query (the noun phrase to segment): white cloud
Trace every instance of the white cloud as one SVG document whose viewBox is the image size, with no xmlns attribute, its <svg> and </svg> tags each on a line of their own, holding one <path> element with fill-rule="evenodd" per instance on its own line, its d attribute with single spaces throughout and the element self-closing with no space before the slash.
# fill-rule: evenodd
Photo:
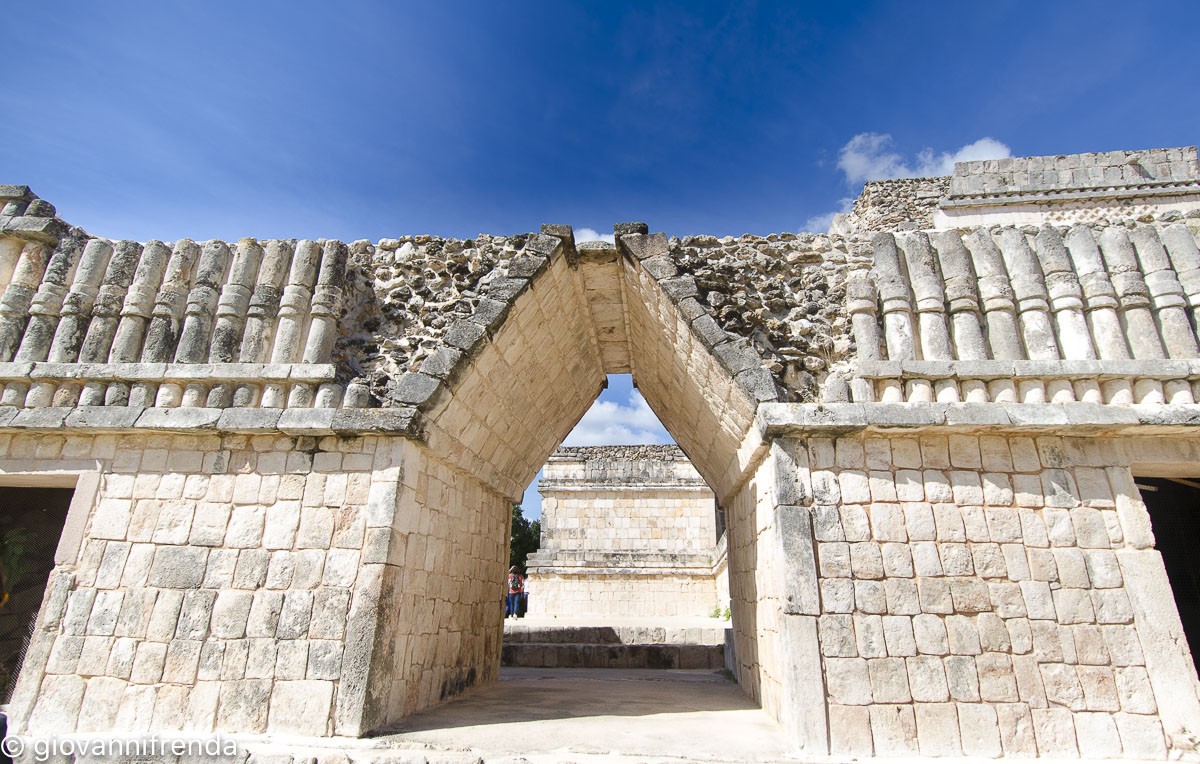
<svg viewBox="0 0 1200 764">
<path fill-rule="evenodd" d="M 615 243 L 615 234 L 601 234 L 594 229 L 585 227 L 574 229 L 575 242 L 579 243 L 591 241 L 604 241 L 610 243 Z"/>
<path fill-rule="evenodd" d="M 567 446 L 664 444 L 674 442 L 638 390 L 634 390 L 630 396 L 627 404 L 597 400 L 562 443 Z"/>
<path fill-rule="evenodd" d="M 839 151 L 838 167 L 844 174 L 848 184 L 853 185 L 871 180 L 905 177 L 939 176 L 952 174 L 955 162 L 1007 158 L 1011 156 L 1011 150 L 1007 145 L 991 137 L 984 137 L 950 152 L 925 148 L 918 152 L 913 163 L 892 149 L 893 140 L 890 134 L 866 132 L 855 135 Z"/>
<path fill-rule="evenodd" d="M 844 173 L 848 184 L 855 184 L 874 179 L 900 177 L 909 172 L 901 156 L 888 150 L 892 142 L 891 135 L 876 133 L 859 133 L 852 138 L 840 150 L 837 166 Z"/>
<path fill-rule="evenodd" d="M 955 163 L 960 162 L 1010 158 L 1012 150 L 1005 144 L 988 136 L 971 143 L 964 145 L 952 153 L 946 152 L 937 153 L 927 148 L 918 153 L 918 173 L 922 176 L 936 176 L 949 175 L 953 173 Z"/>
<path fill-rule="evenodd" d="M 839 201 L 839 209 L 809 217 L 800 230 L 804 232 L 811 232 L 820 233 L 827 232 L 832 224 L 834 218 L 837 214 L 849 212 L 853 208 L 854 198 L 844 198 Z"/>
<path fill-rule="evenodd" d="M 844 175 L 848 185 L 856 186 L 866 181 L 906 177 L 944 176 L 952 174 L 955 162 L 1007 158 L 1011 156 L 1011 150 L 1007 145 L 991 137 L 984 137 L 950 152 L 938 152 L 931 148 L 921 149 L 912 162 L 893 150 L 893 140 L 891 134 L 865 132 L 853 136 L 840 150 L 837 165 Z M 839 201 L 839 209 L 814 215 L 808 218 L 801 230 L 809 232 L 823 232 L 828 231 L 836 214 L 851 211 L 854 199 L 844 198 Z"/>
</svg>

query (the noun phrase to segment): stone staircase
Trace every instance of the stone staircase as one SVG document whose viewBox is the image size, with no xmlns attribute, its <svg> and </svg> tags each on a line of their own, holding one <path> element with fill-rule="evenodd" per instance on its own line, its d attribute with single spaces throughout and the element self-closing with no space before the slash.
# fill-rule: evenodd
<svg viewBox="0 0 1200 764">
<path fill-rule="evenodd" d="M 726 633 L 729 627 L 727 622 L 712 620 L 711 625 L 696 626 L 598 625 L 560 624 L 543 621 L 529 622 L 505 621 L 502 665 L 508 667 L 545 668 L 577 668 L 720 669 L 726 667 Z"/>
</svg>

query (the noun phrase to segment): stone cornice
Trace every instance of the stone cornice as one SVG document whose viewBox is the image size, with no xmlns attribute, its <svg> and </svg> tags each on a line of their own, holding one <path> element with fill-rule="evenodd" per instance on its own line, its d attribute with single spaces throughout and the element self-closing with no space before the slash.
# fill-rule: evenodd
<svg viewBox="0 0 1200 764">
<path fill-rule="evenodd" d="M 996 403 L 896 403 L 764 404 L 757 410 L 757 425 L 765 440 L 788 436 L 829 437 L 858 432 L 914 432 L 934 428 L 941 432 L 985 430 L 990 434 L 1051 433 L 1092 436 L 1097 435 L 1127 436 L 1178 435 L 1195 436 L 1200 425 L 1200 404 L 1118 406 L 1078 402 L 1056 404 Z"/>
<path fill-rule="evenodd" d="M 1150 181 L 1134 184 L 1116 184 L 1074 188 L 1047 188 L 1017 189 L 966 194 L 949 195 L 940 202 L 941 209 L 951 209 L 1038 203 L 1054 203 L 1119 199 L 1132 199 L 1200 194 L 1200 180 L 1171 181 Z"/>
</svg>

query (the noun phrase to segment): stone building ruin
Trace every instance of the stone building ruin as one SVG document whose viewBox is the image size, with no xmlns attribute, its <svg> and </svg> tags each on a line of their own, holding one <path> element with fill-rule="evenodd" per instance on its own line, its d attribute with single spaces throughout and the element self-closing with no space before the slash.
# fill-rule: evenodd
<svg viewBox="0 0 1200 764">
<path fill-rule="evenodd" d="M 280 736 L 361 737 L 497 678 L 510 506 L 593 400 L 608 373 L 628 373 L 727 512 L 729 584 L 738 682 L 808 755 L 951 755 L 1162 758 L 1195 754 L 1200 725 L 1197 676 L 1172 584 L 1192 576 L 1174 525 L 1200 474 L 1200 347 L 1200 167 L 1193 147 L 961 163 L 952 178 L 872 183 L 832 233 L 669 237 L 638 223 L 617 225 L 615 245 L 575 242 L 570 227 L 549 225 L 534 234 L 462 240 L 419 235 L 373 241 L 110 241 L 69 225 L 25 186 L 0 186 L 0 476 L 6 491 L 54 487 L 73 491 L 41 606 L 8 707 L 10 730 L 29 735 L 231 732 L 250 750 Z"/>
<path fill-rule="evenodd" d="M 709 616 L 728 607 L 727 540 L 715 496 L 676 445 L 561 447 L 547 461 L 538 489 L 542 496 L 541 547 L 527 562 L 532 592 L 528 615 L 571 618 L 640 617 L 655 619 Z"/>
</svg>

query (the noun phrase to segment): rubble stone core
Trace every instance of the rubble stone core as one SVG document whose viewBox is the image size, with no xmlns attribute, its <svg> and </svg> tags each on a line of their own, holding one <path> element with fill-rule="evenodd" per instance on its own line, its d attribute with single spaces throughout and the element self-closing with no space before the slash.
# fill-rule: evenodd
<svg viewBox="0 0 1200 764">
<path fill-rule="evenodd" d="M 36 627 L 9 706 L 10 731 L 23 734 L 231 732 L 251 750 L 274 737 L 362 737 L 497 677 L 510 506 L 597 395 L 607 373 L 628 373 L 725 510 L 737 680 L 809 755 L 919 755 L 1197 757 L 1200 685 L 1136 478 L 1200 475 L 1200 259 L 1196 148 L 960 165 L 952 179 L 882 186 L 832 234 L 670 238 L 639 223 L 616 226 L 616 245 L 576 244 L 569 226 L 546 226 L 531 235 L 454 240 L 420 236 L 368 241 L 112 242 L 67 225 L 25 186 L 0 186 L 0 482 L 76 487 Z"/>
</svg>

